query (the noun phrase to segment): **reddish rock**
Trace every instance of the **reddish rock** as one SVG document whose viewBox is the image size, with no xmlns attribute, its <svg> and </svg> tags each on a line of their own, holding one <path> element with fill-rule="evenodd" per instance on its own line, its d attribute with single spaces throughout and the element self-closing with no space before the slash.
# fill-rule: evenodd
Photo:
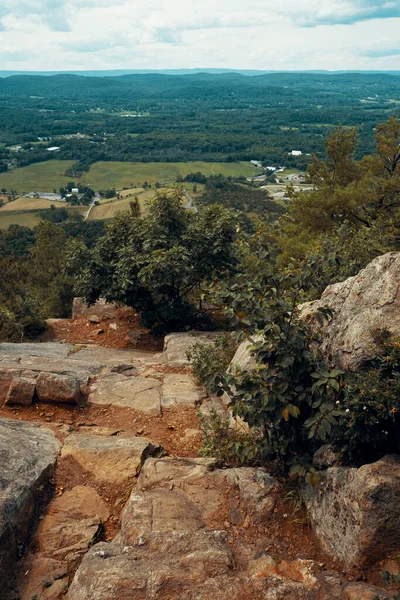
<svg viewBox="0 0 400 600">
<path fill-rule="evenodd" d="M 5 403 L 8 405 L 31 405 L 33 401 L 36 383 L 35 379 L 31 379 L 24 377 L 17 376 L 12 378 L 10 386 L 7 394 Z"/>
</svg>

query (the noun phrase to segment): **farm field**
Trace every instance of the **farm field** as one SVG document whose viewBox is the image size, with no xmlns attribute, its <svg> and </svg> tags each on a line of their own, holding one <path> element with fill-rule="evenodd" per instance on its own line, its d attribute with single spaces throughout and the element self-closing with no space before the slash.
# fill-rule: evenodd
<svg viewBox="0 0 400 600">
<path fill-rule="evenodd" d="M 23 226 L 32 228 L 37 225 L 41 221 L 40 217 L 38 213 L 34 211 L 26 212 L 21 211 L 11 212 L 4 212 L 0 211 L 0 229 L 7 229 L 11 225 L 17 224 Z"/>
<path fill-rule="evenodd" d="M 91 211 L 88 220 L 102 220 L 113 219 L 117 214 L 117 213 L 129 210 L 129 203 L 134 200 L 134 197 L 137 196 L 140 206 L 142 215 L 146 213 L 147 205 L 147 201 L 154 197 L 154 190 L 144 191 L 140 189 L 134 190 L 127 190 L 124 198 L 121 192 L 121 199 L 113 198 L 106 200 L 102 200 L 99 206 L 95 206 Z"/>
<path fill-rule="evenodd" d="M 190 173 L 200 171 L 207 176 L 214 174 L 222 174 L 226 176 L 244 176 L 248 177 L 258 174 L 259 170 L 248 163 L 214 163 L 197 161 L 199 162 L 173 163 L 161 163 L 156 162 L 142 163 L 120 162 L 99 162 L 92 165 L 89 172 L 83 174 L 79 181 L 91 187 L 96 191 L 113 187 L 118 189 L 140 185 L 146 181 L 152 185 L 156 182 L 165 183 L 171 183 L 176 181 L 177 177 L 183 177 Z M 74 161 L 60 160 L 51 160 L 19 168 L 0 174 L 0 188 L 13 189 L 20 193 L 36 191 L 41 192 L 51 192 L 68 183 L 73 178 L 64 176 L 65 170 L 72 165 Z"/>
<path fill-rule="evenodd" d="M 53 204 L 58 207 L 65 207 L 65 203 L 61 202 L 53 202 L 44 198 L 32 198 L 20 197 L 15 200 L 11 202 L 8 202 L 0 208 L 0 214 L 12 211 L 21 211 L 40 210 L 49 208 Z"/>
<path fill-rule="evenodd" d="M 7 207 L 4 206 L 0 208 L 0 229 L 7 229 L 11 225 L 17 224 L 23 226 L 34 228 L 41 220 L 39 210 L 46 208 L 49 208 L 52 203 L 48 200 L 46 206 L 36 207 L 34 210 L 25 208 L 19 210 L 15 210 L 15 206 L 19 199 L 17 199 L 10 204 L 10 210 L 3 210 Z M 73 207 L 67 207 L 70 212 L 79 212 L 81 215 L 87 211 L 87 206 L 75 206 Z M 20 198 L 25 201 L 29 200 L 33 202 L 35 200 L 33 199 Z M 58 208 L 61 203 L 54 203 Z M 13 209 L 11 210 L 11 205 L 13 205 Z"/>
<path fill-rule="evenodd" d="M 15 169 L 0 174 L 0 189 L 5 188 L 8 190 L 16 190 L 19 194 L 36 191 L 41 192 L 51 192 L 66 184 L 71 181 L 71 177 L 64 176 L 65 170 L 75 162 L 68 159 L 64 161 L 54 160 L 32 164 L 28 166 Z"/>
<path fill-rule="evenodd" d="M 200 171 L 205 175 L 220 174 L 237 177 L 242 175 L 249 177 L 257 174 L 260 170 L 247 163 L 214 163 L 196 161 L 198 162 L 172 163 L 153 162 L 145 163 L 113 162 L 99 162 L 92 165 L 89 172 L 83 175 L 81 181 L 92 187 L 96 190 L 101 189 L 131 187 L 142 184 L 146 181 L 151 184 L 158 182 L 163 183 L 174 183 L 178 177 L 185 177 L 187 174 Z"/>
</svg>

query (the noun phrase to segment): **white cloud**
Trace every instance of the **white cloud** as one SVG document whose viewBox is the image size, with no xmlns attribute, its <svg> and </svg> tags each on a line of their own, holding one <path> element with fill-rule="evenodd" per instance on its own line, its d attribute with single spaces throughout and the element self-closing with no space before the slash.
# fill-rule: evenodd
<svg viewBox="0 0 400 600">
<path fill-rule="evenodd" d="M 224 0 L 203 0 L 199 3 L 188 0 L 118 0 L 114 5 L 108 0 L 1 0 L 0 17 L 1 69 L 61 70 L 105 68 L 127 68 L 144 69 L 210 67 L 276 69 L 400 69 L 400 1 L 358 0 L 293 0 Z"/>
</svg>

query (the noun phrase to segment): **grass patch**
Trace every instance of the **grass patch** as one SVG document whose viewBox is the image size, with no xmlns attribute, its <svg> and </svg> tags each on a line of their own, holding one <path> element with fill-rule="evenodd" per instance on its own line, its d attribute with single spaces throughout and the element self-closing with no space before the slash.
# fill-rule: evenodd
<svg viewBox="0 0 400 600">
<path fill-rule="evenodd" d="M 68 183 L 73 178 L 64 176 L 64 171 L 76 161 L 67 160 L 63 161 L 57 160 L 51 160 L 45 162 L 37 163 L 24 167 L 13 169 L 4 173 L 0 173 L 0 188 L 13 189 L 20 193 L 32 192 L 36 191 L 41 192 L 52 192 L 54 188 L 57 190 L 62 186 Z"/>
<path fill-rule="evenodd" d="M 216 163 L 197 161 L 182 163 L 165 163 L 157 162 L 141 163 L 119 162 L 99 162 L 92 165 L 90 171 L 82 176 L 81 181 L 92 187 L 96 190 L 101 189 L 131 187 L 143 184 L 146 181 L 151 184 L 158 182 L 163 183 L 174 183 L 178 177 L 184 177 L 190 173 L 200 171 L 205 175 L 220 174 L 237 177 L 242 175 L 249 177 L 258 174 L 259 170 L 248 163 Z"/>
<path fill-rule="evenodd" d="M 7 229 L 9 225 L 16 224 L 32 228 L 36 226 L 41 221 L 40 217 L 38 213 L 33 211 L 31 212 L 25 212 L 18 211 L 14 212 L 4 213 L 2 211 L 0 214 L 0 229 Z"/>
</svg>

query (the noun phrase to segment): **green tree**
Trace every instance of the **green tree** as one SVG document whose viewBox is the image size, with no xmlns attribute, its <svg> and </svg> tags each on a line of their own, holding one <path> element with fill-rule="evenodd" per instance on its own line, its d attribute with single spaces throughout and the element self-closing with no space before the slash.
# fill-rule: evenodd
<svg viewBox="0 0 400 600">
<path fill-rule="evenodd" d="M 236 236 L 236 217 L 234 212 L 218 206 L 210 206 L 195 214 L 184 209 L 184 200 L 179 189 L 171 193 L 158 193 L 149 206 L 149 214 L 141 219 L 130 213 L 123 213 L 109 226 L 106 233 L 89 252 L 82 244 L 76 245 L 70 256 L 70 271 L 76 273 L 76 289 L 91 305 L 100 297 L 104 297 L 109 301 L 121 301 L 139 311 L 144 325 L 151 326 L 158 323 L 170 328 L 176 328 L 196 321 L 201 312 L 196 308 L 201 298 L 203 284 L 217 278 L 222 278 L 235 268 L 236 260 L 235 244 Z"/>
<path fill-rule="evenodd" d="M 66 234 L 62 227 L 46 220 L 39 224 L 36 234 L 36 244 L 30 249 L 29 272 L 29 285 L 47 317 L 70 317 L 73 297 L 73 282 L 70 276 L 65 275 L 66 253 Z"/>
</svg>

